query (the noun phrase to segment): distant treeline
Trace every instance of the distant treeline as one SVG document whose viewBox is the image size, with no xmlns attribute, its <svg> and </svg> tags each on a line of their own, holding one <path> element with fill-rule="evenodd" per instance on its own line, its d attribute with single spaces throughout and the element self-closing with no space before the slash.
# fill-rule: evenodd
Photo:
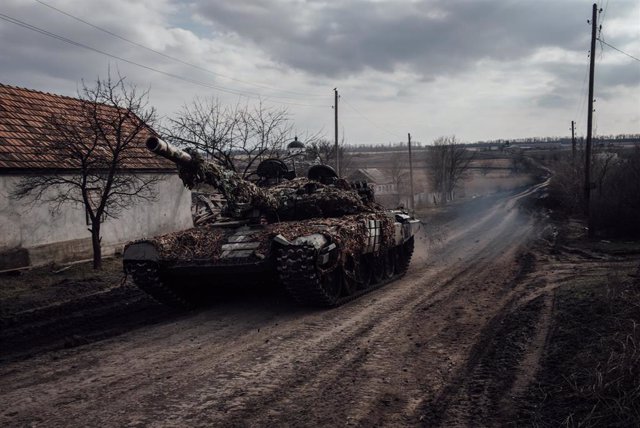
<svg viewBox="0 0 640 428">
<path fill-rule="evenodd" d="M 517 145 L 515 146 L 528 145 L 536 145 L 571 144 L 571 138 L 564 136 L 552 136 L 548 137 L 533 137 L 509 139 L 500 139 L 481 141 L 466 143 L 469 147 L 479 147 L 502 146 Z M 407 141 L 402 142 L 391 142 L 383 144 L 346 145 L 345 149 L 350 152 L 376 152 L 395 151 L 407 148 Z M 593 138 L 594 144 L 604 144 L 611 143 L 620 144 L 629 143 L 636 144 L 640 143 L 640 134 L 619 134 L 617 135 L 600 135 Z M 412 149 L 419 150 L 425 150 L 430 145 L 417 141 L 412 143 Z M 583 136 L 575 139 L 579 142 L 585 141 Z"/>
<path fill-rule="evenodd" d="M 478 145 L 487 144 L 507 144 L 505 143 L 515 144 L 560 143 L 571 143 L 571 138 L 566 136 L 553 136 L 551 137 L 534 137 L 510 139 L 500 139 L 483 141 L 479 141 L 472 144 L 480 144 Z M 640 134 L 619 134 L 617 135 L 601 135 L 592 137 L 594 141 L 605 142 L 611 141 L 624 142 L 640 142 Z M 576 140 L 580 141 L 584 140 L 584 138 L 580 137 Z"/>
</svg>

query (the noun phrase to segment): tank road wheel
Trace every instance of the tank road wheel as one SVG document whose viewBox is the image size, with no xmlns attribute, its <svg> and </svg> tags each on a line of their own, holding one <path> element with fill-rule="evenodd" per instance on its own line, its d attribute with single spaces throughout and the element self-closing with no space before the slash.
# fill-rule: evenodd
<svg viewBox="0 0 640 428">
<path fill-rule="evenodd" d="M 342 268 L 341 278 L 342 282 L 343 289 L 343 293 L 345 296 L 349 296 L 355 293 L 358 288 L 358 273 L 356 264 L 353 256 L 348 256 Z"/>
<path fill-rule="evenodd" d="M 395 270 L 395 248 L 389 248 L 383 252 L 382 257 L 383 259 L 384 279 L 389 279 L 394 276 Z"/>
<path fill-rule="evenodd" d="M 322 273 L 319 278 L 320 284 L 326 295 L 326 304 L 330 306 L 334 305 L 337 301 L 340 296 L 342 289 L 341 279 L 338 268 L 333 270 L 329 272 Z"/>
<path fill-rule="evenodd" d="M 370 256 L 372 259 L 372 281 L 375 285 L 381 282 L 387 277 L 385 276 L 386 270 L 385 263 L 386 261 L 385 256 L 385 252 L 381 252 L 374 256 Z"/>
<path fill-rule="evenodd" d="M 360 257 L 360 261 L 358 271 L 358 283 L 359 289 L 363 290 L 369 288 L 373 281 L 373 269 L 374 271 L 373 257 L 370 255 L 364 255 Z"/>
<path fill-rule="evenodd" d="M 355 258 L 350 256 L 345 263 L 343 270 L 343 277 L 344 295 L 348 296 L 352 295 L 358 291 L 366 289 L 371 285 L 373 277 L 373 270 L 372 259 L 366 255 L 357 258 L 358 262 L 356 264 Z"/>
</svg>

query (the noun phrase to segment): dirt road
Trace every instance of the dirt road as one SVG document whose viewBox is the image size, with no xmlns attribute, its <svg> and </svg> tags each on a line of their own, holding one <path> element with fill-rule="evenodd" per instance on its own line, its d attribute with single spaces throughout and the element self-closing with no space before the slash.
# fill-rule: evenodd
<svg viewBox="0 0 640 428">
<path fill-rule="evenodd" d="M 544 324 L 552 303 L 544 295 L 530 290 L 530 284 L 522 280 L 536 263 L 527 246 L 538 234 L 534 219 L 519 209 L 517 201 L 530 191 L 486 204 L 473 204 L 440 229 L 426 228 L 438 242 L 420 241 L 408 274 L 401 280 L 334 310 L 300 309 L 277 293 L 251 298 L 232 298 L 197 312 L 179 316 L 168 313 L 164 319 L 154 312 L 155 322 L 106 339 L 75 348 L 45 353 L 22 361 L 7 362 L 0 367 L 0 426 L 89 426 L 315 426 L 322 425 L 395 426 L 500 424 L 500 417 L 510 417 L 509 402 L 527 382 L 536 361 L 521 358 L 526 349 L 544 341 Z M 511 311 L 517 305 L 524 308 L 515 319 Z M 118 313 L 110 321 L 118 324 Z M 506 334 L 505 322 L 511 327 Z"/>
</svg>

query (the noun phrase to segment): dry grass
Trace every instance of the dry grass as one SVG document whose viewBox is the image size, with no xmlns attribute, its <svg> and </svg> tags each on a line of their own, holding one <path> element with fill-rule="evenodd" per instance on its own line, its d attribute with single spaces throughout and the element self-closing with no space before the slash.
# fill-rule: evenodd
<svg viewBox="0 0 640 428">
<path fill-rule="evenodd" d="M 612 271 L 598 278 L 578 278 L 558 293 L 557 299 L 554 332 L 550 339 L 549 350 L 544 362 L 537 389 L 534 393 L 538 398 L 534 415 L 529 421 L 541 426 L 594 427 L 607 426 L 623 427 L 640 426 L 640 284 L 630 276 L 628 271 Z"/>
</svg>

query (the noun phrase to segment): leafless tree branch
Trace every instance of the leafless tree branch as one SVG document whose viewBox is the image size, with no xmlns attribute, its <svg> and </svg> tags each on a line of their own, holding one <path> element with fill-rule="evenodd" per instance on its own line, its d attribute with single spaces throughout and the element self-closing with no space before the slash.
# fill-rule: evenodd
<svg viewBox="0 0 640 428">
<path fill-rule="evenodd" d="M 33 201 L 51 203 L 56 211 L 68 203 L 83 204 L 90 219 L 94 256 L 94 269 L 101 266 L 100 229 L 102 219 L 115 218 L 137 200 L 153 200 L 157 197 L 155 187 L 160 178 L 127 172 L 125 163 L 134 157 L 129 153 L 132 146 L 156 119 L 156 110 L 148 106 L 148 91 L 139 92 L 134 86 L 127 85 L 123 76 L 113 79 L 110 73 L 106 79 L 98 79 L 93 86 L 83 82 L 78 97 L 81 101 L 77 111 L 65 111 L 51 116 L 47 122 L 48 149 L 59 164 L 65 166 L 65 170 L 53 171 L 44 175 L 29 176 L 20 181 L 11 196 L 18 199 L 29 198 Z"/>
<path fill-rule="evenodd" d="M 454 136 L 438 137 L 429 148 L 428 155 L 428 161 L 429 173 L 434 189 L 440 196 L 441 204 L 453 199 L 455 190 L 468 168 L 473 156 Z"/>
</svg>

